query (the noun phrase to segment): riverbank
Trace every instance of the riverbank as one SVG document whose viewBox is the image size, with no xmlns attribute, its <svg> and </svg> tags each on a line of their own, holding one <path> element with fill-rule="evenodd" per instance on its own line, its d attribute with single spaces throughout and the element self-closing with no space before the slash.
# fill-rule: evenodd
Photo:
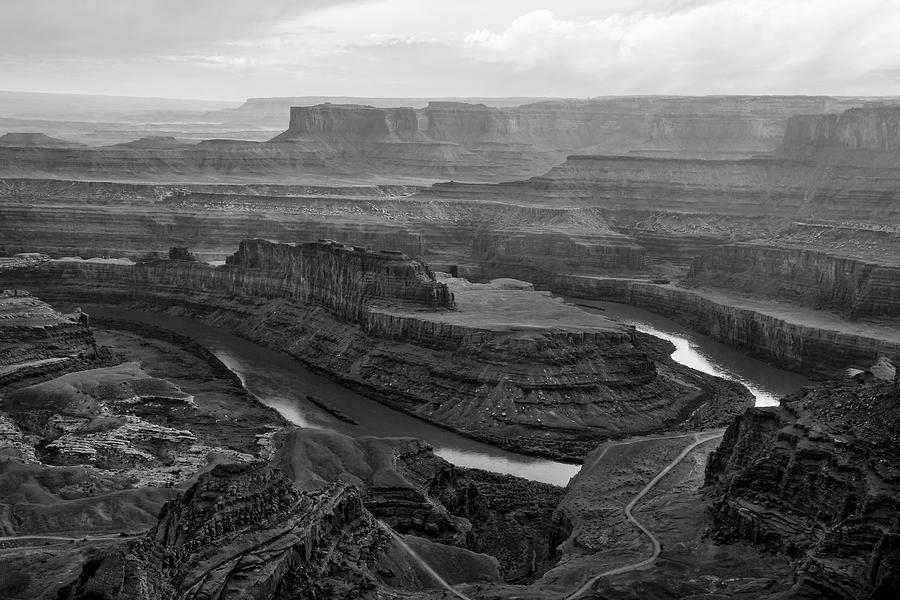
<svg viewBox="0 0 900 600">
<path fill-rule="evenodd" d="M 614 435 L 590 437 L 586 439 L 542 439 L 538 437 L 519 437 L 475 431 L 453 426 L 424 412 L 411 410 L 408 400 L 391 385 L 384 389 L 375 388 L 309 361 L 296 349 L 289 351 L 279 347 L 280 337 L 262 338 L 248 334 L 246 329 L 227 327 L 236 321 L 229 315 L 218 310 L 214 316 L 205 318 L 197 313 L 189 313 L 191 320 L 229 330 L 235 335 L 280 353 L 341 388 L 433 426 L 472 440 L 525 457 L 541 458 L 579 466 L 585 455 L 603 441 L 628 437 L 630 433 L 624 432 Z M 692 387 L 692 402 L 674 414 L 669 425 L 643 430 L 641 435 L 658 434 L 717 426 L 728 422 L 752 404 L 752 396 L 739 384 L 693 370 L 670 359 L 673 347 L 670 343 L 652 336 L 638 333 L 636 338 L 639 349 L 655 362 L 659 371 L 667 376 L 677 378 Z M 172 318 L 185 319 L 167 311 L 163 312 L 124 310 L 116 305 L 83 305 L 92 314 L 117 314 L 113 321 L 123 321 L 128 315 L 132 318 L 144 318 L 148 321 L 164 321 Z M 336 409 L 349 414 L 351 418 L 360 419 L 359 415 L 351 411 L 346 403 L 336 403 L 334 394 L 327 397 Z M 362 431 L 342 429 L 338 423 L 331 423 L 330 427 L 359 436 Z M 412 430 L 402 433 L 429 439 Z M 486 468 L 483 461 L 476 461 L 472 466 Z M 153 328 L 159 326 L 145 322 L 141 326 Z M 185 324 L 181 322 L 176 324 L 184 330 Z M 108 317 L 100 316 L 100 323 Z"/>
<path fill-rule="evenodd" d="M 185 261 L 163 260 L 141 265 L 88 264 L 84 261 L 51 261 L 34 269 L 4 273 L 3 280 L 34 290 L 53 300 L 96 302 L 194 317 L 288 355 L 350 389 L 423 420 L 495 446 L 526 454 L 577 463 L 597 442 L 697 425 L 689 418 L 705 416 L 704 425 L 721 413 L 728 420 L 753 400 L 680 366 L 651 359 L 652 347 L 644 348 L 634 329 L 589 314 L 543 292 L 492 284 L 446 283 L 429 279 L 427 268 L 398 254 L 377 254 L 388 275 L 366 263 L 376 255 L 324 243 L 295 247 L 254 241 L 243 244 L 225 267 L 214 267 Z M 299 252 L 322 267 L 324 275 L 313 275 L 308 264 L 296 272 L 293 256 Z M 368 280 L 378 282 L 371 297 L 365 287 Z M 436 298 L 444 302 L 438 308 L 427 303 Z M 422 297 L 425 304 L 404 300 Z"/>
<path fill-rule="evenodd" d="M 612 301 L 636 306 L 667 317 L 697 332 L 771 362 L 784 369 L 794 370 L 813 377 L 825 377 L 852 366 L 868 367 L 876 361 L 879 355 L 900 356 L 900 328 L 885 324 L 846 321 L 832 313 L 776 301 L 768 302 L 709 289 L 685 289 L 672 284 L 651 283 L 649 280 L 573 275 L 558 277 L 552 285 L 554 292 L 582 299 Z"/>
</svg>

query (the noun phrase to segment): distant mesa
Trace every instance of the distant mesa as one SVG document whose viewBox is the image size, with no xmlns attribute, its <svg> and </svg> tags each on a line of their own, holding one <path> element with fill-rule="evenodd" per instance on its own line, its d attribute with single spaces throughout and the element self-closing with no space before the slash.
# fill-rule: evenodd
<svg viewBox="0 0 900 600">
<path fill-rule="evenodd" d="M 73 142 L 51 137 L 42 133 L 34 132 L 9 132 L 0 137 L 0 146 L 9 147 L 34 147 L 57 148 L 74 148 L 85 147 L 85 144 Z"/>
<path fill-rule="evenodd" d="M 142 149 L 140 148 L 151 149 L 181 148 L 195 144 L 179 139 L 172 136 L 148 136 L 131 141 L 113 145 L 112 147 L 129 148 Z"/>
</svg>

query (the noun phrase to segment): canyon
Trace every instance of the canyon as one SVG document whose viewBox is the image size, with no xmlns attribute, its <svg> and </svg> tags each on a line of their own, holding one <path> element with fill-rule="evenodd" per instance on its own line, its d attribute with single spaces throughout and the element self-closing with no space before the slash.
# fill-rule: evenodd
<svg viewBox="0 0 900 600">
<path fill-rule="evenodd" d="M 707 419 L 719 422 L 747 407 L 751 397 L 737 386 L 692 372 L 665 358 L 667 351 L 630 328 L 590 316 L 548 294 L 499 280 L 490 284 L 473 284 L 455 278 L 439 279 L 421 263 L 397 252 L 373 251 L 327 241 L 290 245 L 255 240 L 244 242 L 223 266 L 173 259 L 127 264 L 73 260 L 48 260 L 38 266 L 2 273 L 0 281 L 36 290 L 49 299 L 80 300 L 181 311 L 280 350 L 371 397 L 435 423 L 498 445 L 557 458 L 576 459 L 601 438 L 674 428 Z"/>
<path fill-rule="evenodd" d="M 159 135 L 122 139 L 123 131 L 99 130 L 93 143 L 71 125 L 0 138 L 0 316 L 0 593 L 15 598 L 311 597 L 622 598 L 889 598 L 897 595 L 897 366 L 900 361 L 900 112 L 888 99 L 724 96 L 478 102 L 317 99 L 255 99 L 238 108 L 218 109 L 222 131 L 255 130 L 242 141 Z M 230 332 L 307 369 L 385 409 L 505 451 L 581 465 L 565 487 L 454 465 L 439 443 L 369 435 L 350 403 L 253 386 L 238 360 L 168 317 Z M 759 407 L 740 382 L 693 370 L 672 357 L 675 346 L 603 308 L 604 300 L 645 308 L 697 333 L 816 380 L 769 407 Z M 43 564 L 51 577 L 37 578 L 32 564 Z"/>
</svg>

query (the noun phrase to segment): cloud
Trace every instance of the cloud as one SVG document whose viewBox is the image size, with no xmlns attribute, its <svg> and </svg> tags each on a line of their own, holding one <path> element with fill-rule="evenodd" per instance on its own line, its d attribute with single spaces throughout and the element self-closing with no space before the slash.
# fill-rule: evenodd
<svg viewBox="0 0 900 600">
<path fill-rule="evenodd" d="M 583 87 L 585 78 L 594 84 L 595 94 L 616 93 L 640 93 L 789 92 L 843 91 L 835 88 L 862 84 L 873 71 L 885 72 L 900 66 L 900 37 L 893 34 L 900 25 L 900 5 L 873 0 L 857 0 L 851 3 L 822 0 L 739 0 L 711 2 L 687 2 L 617 13 L 599 19 L 580 21 L 557 19 L 550 10 L 538 10 L 517 17 L 503 31 L 477 30 L 464 37 L 464 55 L 470 59 L 506 65 L 520 75 L 545 76 L 552 72 L 571 86 Z"/>
<path fill-rule="evenodd" d="M 354 1 L 347 0 L 267 0 L 252 2 L 240 0 L 0 0 L 3 17 L 0 21 L 0 56 L 15 56 L 22 58 L 32 56 L 87 56 L 124 57 L 199 48 L 227 41 L 251 38 L 265 34 L 287 19 L 294 18 L 301 14 Z"/>
<path fill-rule="evenodd" d="M 268 0 L 28 0 L 0 0 L 5 13 L 0 25 L 0 60 L 7 89 L 116 93 L 210 97 L 323 94 L 371 96 L 591 96 L 621 94 L 703 94 L 730 93 L 900 95 L 900 2 L 877 0 L 619 0 L 556 0 L 548 11 L 546 0 Z"/>
</svg>

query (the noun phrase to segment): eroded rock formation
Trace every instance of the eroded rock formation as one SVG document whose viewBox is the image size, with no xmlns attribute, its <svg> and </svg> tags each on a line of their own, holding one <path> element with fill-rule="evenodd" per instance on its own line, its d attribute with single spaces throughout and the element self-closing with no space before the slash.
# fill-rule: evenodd
<svg viewBox="0 0 900 600">
<path fill-rule="evenodd" d="M 237 181 L 324 181 L 329 178 L 407 177 L 425 181 L 460 179 L 471 181 L 499 181 L 539 174 L 575 153 L 745 157 L 777 148 L 788 116 L 833 110 L 861 104 L 861 100 L 820 97 L 787 97 L 720 96 L 716 97 L 642 97 L 547 101 L 501 108 L 464 102 L 434 101 L 421 108 L 383 108 L 357 104 L 322 104 L 291 107 L 289 129 L 267 142 L 214 139 L 202 141 L 152 140 L 98 147 L 78 148 L 47 138 L 11 136 L 10 144 L 0 143 L 0 176 L 59 176 L 162 181 L 220 181 L 224 176 Z M 241 110 L 221 115 L 225 119 L 240 118 Z M 287 106 L 281 114 L 282 124 L 287 117 Z M 256 114 L 251 105 L 243 114 Z"/>
<path fill-rule="evenodd" d="M 262 464 L 244 465 L 220 465 L 204 476 L 180 498 L 164 506 L 158 524 L 145 537 L 87 563 L 77 581 L 59 593 L 61 598 L 98 598 L 148 600 L 175 596 L 192 598 L 215 597 L 277 598 L 302 596 L 345 597 L 353 591 L 359 595 L 378 586 L 371 568 L 389 541 L 366 511 L 355 488 L 336 484 L 316 492 L 298 492 L 281 472 Z"/>
<path fill-rule="evenodd" d="M 900 591 L 900 530 L 898 496 L 900 481 L 900 398 L 894 384 L 863 374 L 800 391 L 783 399 L 779 408 L 752 409 L 730 426 L 708 465 L 705 481 L 715 499 L 712 516 L 714 534 L 721 540 L 743 539 L 795 558 L 797 580 L 793 590 L 798 597 L 846 599 L 894 598 Z"/>
<path fill-rule="evenodd" d="M 202 263 L 164 260 L 130 265 L 83 261 L 51 261 L 34 269 L 17 271 L 14 279 L 42 289 L 42 293 L 74 295 L 87 288 L 95 301 L 149 305 L 157 309 L 178 305 L 198 316 L 281 350 L 394 407 L 497 444 L 543 454 L 577 457 L 597 438 L 677 426 L 702 404 L 727 402 L 703 382 L 667 369 L 659 372 L 631 329 L 587 314 L 542 292 L 471 284 L 456 280 L 438 281 L 423 265 L 400 254 L 367 252 L 328 242 L 294 246 L 255 241 L 245 243 L 225 266 L 213 267 Z"/>
<path fill-rule="evenodd" d="M 0 294 L 0 391 L 28 382 L 38 382 L 58 374 L 87 367 L 108 364 L 111 358 L 96 344 L 88 324 L 88 316 L 79 310 L 69 315 L 62 315 L 40 300 L 23 290 L 3 290 Z M 26 267 L 41 262 L 23 261 Z"/>
</svg>

